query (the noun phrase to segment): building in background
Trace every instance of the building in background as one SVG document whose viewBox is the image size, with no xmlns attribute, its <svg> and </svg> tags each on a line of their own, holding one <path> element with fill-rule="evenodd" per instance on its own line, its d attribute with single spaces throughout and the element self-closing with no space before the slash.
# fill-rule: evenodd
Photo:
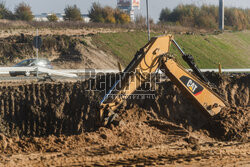
<svg viewBox="0 0 250 167">
<path fill-rule="evenodd" d="M 87 23 L 91 22 L 90 21 L 90 18 L 89 18 L 88 14 L 81 14 L 82 17 L 84 22 Z"/>
<path fill-rule="evenodd" d="M 48 21 L 47 16 L 50 14 L 44 13 L 40 14 L 38 14 L 34 15 L 34 16 L 33 20 L 36 21 Z"/>
<path fill-rule="evenodd" d="M 117 8 L 118 8 L 123 11 L 129 14 L 132 21 L 136 20 L 135 19 L 134 11 L 137 10 L 141 9 L 140 8 L 140 0 L 117 0 Z"/>
<path fill-rule="evenodd" d="M 52 13 L 43 13 L 41 14 L 35 15 L 34 19 L 32 20 L 37 21 L 48 21 L 47 15 L 48 16 L 52 15 Z M 58 18 L 58 22 L 64 21 L 63 17 L 66 15 L 63 13 L 55 13 Z M 90 21 L 90 17 L 89 19 L 88 14 L 81 14 L 82 17 L 84 22 L 88 23 Z"/>
</svg>

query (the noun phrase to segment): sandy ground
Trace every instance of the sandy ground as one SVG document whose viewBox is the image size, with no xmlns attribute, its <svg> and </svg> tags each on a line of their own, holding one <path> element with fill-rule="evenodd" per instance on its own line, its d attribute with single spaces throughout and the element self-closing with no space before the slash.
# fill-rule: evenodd
<svg viewBox="0 0 250 167">
<path fill-rule="evenodd" d="M 234 142 L 228 143 L 214 142 L 206 143 L 202 143 L 199 150 L 195 151 L 192 150 L 187 143 L 181 142 L 172 142 L 168 144 L 154 145 L 149 147 L 129 148 L 123 148 L 120 150 L 115 150 L 111 148 L 95 147 L 82 147 L 71 150 L 64 150 L 59 152 L 47 153 L 36 152 L 27 154 L 23 154 L 1 155 L 0 158 L 2 166 L 191 166 L 250 166 L 250 158 L 249 143 L 238 143 Z"/>
<path fill-rule="evenodd" d="M 221 76 L 213 74 L 206 74 L 221 90 L 232 107 L 226 108 L 213 118 L 205 122 L 199 112 L 170 81 L 161 82 L 156 90 L 157 98 L 151 100 L 147 99 L 127 102 L 118 112 L 122 120 L 118 126 L 111 125 L 110 127 L 93 128 L 91 118 L 97 109 L 91 102 L 98 102 L 102 95 L 98 92 L 87 91 L 89 85 L 96 84 L 88 81 L 74 82 L 39 83 L 13 84 L 7 82 L 0 84 L 1 97 L 0 116 L 0 166 L 245 166 L 250 166 L 250 142 L 249 120 L 250 116 L 249 97 L 249 75 L 235 76 Z"/>
<path fill-rule="evenodd" d="M 80 81 L 76 82 L 36 83 L 32 82 L 22 83 L 12 83 L 6 82 L 0 84 L 0 166 L 120 166 L 220 166 L 250 166 L 250 148 L 249 117 L 250 111 L 249 92 L 250 84 L 249 76 L 220 78 L 216 76 L 211 76 L 213 82 L 220 88 L 226 99 L 234 108 L 224 111 L 211 122 L 202 128 L 203 118 L 195 108 L 180 92 L 176 86 L 169 82 L 165 82 L 160 85 L 156 92 L 158 96 L 153 100 L 140 100 L 136 102 L 130 101 L 121 109 L 120 114 L 123 119 L 119 126 L 112 126 L 108 128 L 84 129 L 91 125 L 90 116 L 97 110 L 92 106 L 92 102 L 97 101 L 103 96 L 99 93 L 86 91 L 89 86 L 87 82 Z M 69 66 L 62 67 L 106 68 L 116 68 L 117 59 L 110 60 L 108 55 L 97 49 L 91 42 L 90 38 L 86 38 L 89 47 L 78 48 L 86 63 L 82 66 L 73 63 Z M 79 30 L 67 29 L 39 29 L 39 35 L 61 35 L 66 34 L 70 36 L 87 35 L 98 33 L 121 32 L 121 30 L 83 28 Z M 35 35 L 35 29 L 0 30 L 0 39 L 15 35 L 20 36 L 21 32 L 25 35 Z"/>
<path fill-rule="evenodd" d="M 232 141 L 227 142 L 217 141 L 207 136 L 200 132 L 189 132 L 171 123 L 165 122 L 162 124 L 161 128 L 152 126 L 147 123 L 140 123 L 133 121 L 111 129 L 102 128 L 95 132 L 86 133 L 81 135 L 65 136 L 56 137 L 52 136 L 40 138 L 13 139 L 13 143 L 19 143 L 16 147 L 12 146 L 13 150 L 5 154 L 0 154 L 0 165 L 3 166 L 246 166 L 250 165 L 250 142 L 240 142 Z"/>
</svg>

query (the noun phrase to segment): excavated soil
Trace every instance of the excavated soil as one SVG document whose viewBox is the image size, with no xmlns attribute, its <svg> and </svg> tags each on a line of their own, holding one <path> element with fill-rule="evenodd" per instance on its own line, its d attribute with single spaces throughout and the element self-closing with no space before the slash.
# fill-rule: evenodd
<svg viewBox="0 0 250 167">
<path fill-rule="evenodd" d="M 62 35 L 43 34 L 41 37 L 43 43 L 39 51 L 39 58 L 46 58 L 52 62 L 54 68 L 85 69 L 83 68 L 106 69 L 112 69 L 117 68 L 117 58 L 109 55 L 102 51 L 97 49 L 95 45 L 92 44 L 91 37 L 93 34 L 84 35 L 82 34 L 72 35 L 68 35 L 72 33 L 66 33 Z M 11 66 L 25 59 L 34 58 L 36 54 L 35 50 L 33 46 L 33 40 L 34 36 L 26 34 L 20 33 L 20 35 L 13 35 L 3 38 L 0 37 L 0 65 L 5 65 Z"/>
<path fill-rule="evenodd" d="M 223 109 L 221 113 L 209 119 L 202 115 L 200 111 L 195 108 L 189 100 L 184 97 L 178 88 L 169 81 L 162 82 L 156 87 L 154 99 L 147 99 L 127 100 L 118 112 L 122 120 L 118 126 L 96 128 L 94 123 L 99 101 L 110 84 L 103 85 L 104 78 L 100 78 L 96 81 L 92 79 L 87 81 L 47 83 L 0 83 L 0 114 L 0 166 L 14 166 L 19 165 L 28 166 L 131 166 L 162 166 L 166 165 L 183 166 L 208 166 L 227 165 L 246 166 L 250 164 L 249 123 L 250 104 L 249 97 L 250 75 L 230 76 L 222 76 L 212 73 L 205 74 L 219 89 L 231 106 Z"/>
</svg>

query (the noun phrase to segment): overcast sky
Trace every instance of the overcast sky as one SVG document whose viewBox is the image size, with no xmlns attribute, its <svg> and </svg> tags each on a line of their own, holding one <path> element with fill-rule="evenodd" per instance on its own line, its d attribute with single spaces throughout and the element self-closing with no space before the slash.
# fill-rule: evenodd
<svg viewBox="0 0 250 167">
<path fill-rule="evenodd" d="M 8 8 L 12 10 L 13 11 L 16 5 L 20 3 L 20 2 L 24 2 L 28 3 L 31 7 L 34 14 L 48 13 L 50 12 L 59 13 L 63 13 L 64 8 L 68 5 L 72 5 L 76 4 L 81 10 L 81 13 L 86 14 L 87 14 L 93 2 L 98 2 L 103 6 L 107 5 L 112 7 L 116 7 L 117 1 L 118 0 L 3 0 Z M 201 6 L 199 5 L 206 4 L 211 4 L 218 5 L 219 1 L 220 0 L 148 0 L 149 2 L 149 9 L 150 17 L 152 17 L 157 22 L 162 8 L 168 7 L 168 8 L 172 9 L 178 5 L 179 4 L 188 4 L 192 3 Z M 250 8 L 250 0 L 224 0 L 225 4 L 225 6 L 231 7 Z M 140 14 L 141 14 L 145 16 L 146 12 L 146 0 L 141 0 L 141 9 L 135 13 Z"/>
</svg>

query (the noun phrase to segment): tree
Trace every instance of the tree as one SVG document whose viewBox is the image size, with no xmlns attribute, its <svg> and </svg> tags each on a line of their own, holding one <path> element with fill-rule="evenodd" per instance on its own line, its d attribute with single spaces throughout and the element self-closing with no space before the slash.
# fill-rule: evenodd
<svg viewBox="0 0 250 167">
<path fill-rule="evenodd" d="M 53 22 L 57 22 L 58 20 L 58 16 L 57 18 L 56 14 L 52 13 L 52 14 L 47 16 L 48 21 Z"/>
<path fill-rule="evenodd" d="M 34 17 L 31 10 L 31 7 L 27 4 L 23 2 L 21 3 L 17 6 L 16 6 L 15 10 L 15 14 L 16 18 L 22 20 L 27 21 L 31 21 Z"/>
<path fill-rule="evenodd" d="M 123 12 L 121 12 L 117 15 L 119 16 L 116 22 L 121 24 L 125 24 L 131 22 L 130 16 L 127 14 Z"/>
<path fill-rule="evenodd" d="M 159 21 L 160 20 L 162 22 L 166 22 L 171 21 L 169 19 L 170 13 L 171 15 L 171 10 L 167 8 L 161 10 Z"/>
<path fill-rule="evenodd" d="M 4 2 L 0 2 L 0 19 L 14 19 L 14 16 L 12 12 L 6 8 L 6 7 Z"/>
<path fill-rule="evenodd" d="M 161 11 L 160 19 L 159 17 L 160 22 L 171 22 L 177 25 L 179 24 L 183 26 L 190 26 L 194 27 L 210 29 L 214 29 L 218 27 L 219 14 L 219 10 L 217 6 L 211 5 L 204 5 L 200 7 L 198 7 L 194 5 L 178 5 L 176 8 L 175 7 L 171 13 L 170 10 L 166 8 Z M 230 27 L 236 30 L 250 29 L 250 10 L 248 9 L 230 8 L 225 8 L 225 25 L 228 29 Z"/>
<path fill-rule="evenodd" d="M 105 21 L 103 17 L 103 10 L 100 4 L 95 2 L 93 3 L 88 15 L 89 15 L 90 21 L 95 22 L 99 22 L 104 23 Z"/>
<path fill-rule="evenodd" d="M 84 20 L 82 18 L 80 9 L 76 7 L 78 6 L 75 5 L 73 6 L 67 6 L 64 10 L 65 14 L 64 19 L 66 21 L 80 21 Z"/>
<path fill-rule="evenodd" d="M 93 22 L 108 23 L 124 24 L 130 22 L 130 18 L 128 14 L 123 12 L 122 11 L 118 9 L 114 9 L 108 6 L 104 7 L 104 8 L 98 3 L 93 3 L 91 8 L 89 12 L 89 16 L 91 21 Z"/>
<path fill-rule="evenodd" d="M 115 17 L 115 12 L 113 8 L 107 6 L 104 8 L 102 8 L 102 13 L 105 23 L 116 23 L 117 21 L 117 19 Z"/>
</svg>

